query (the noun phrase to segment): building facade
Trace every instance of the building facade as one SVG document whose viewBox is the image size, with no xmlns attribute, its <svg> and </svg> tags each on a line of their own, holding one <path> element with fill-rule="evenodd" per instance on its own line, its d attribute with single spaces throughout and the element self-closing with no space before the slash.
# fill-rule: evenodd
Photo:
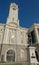
<svg viewBox="0 0 39 65">
<path fill-rule="evenodd" d="M 9 13 L 6 24 L 0 24 L 0 61 L 5 62 L 26 62 L 35 63 L 39 63 L 39 24 L 34 24 L 29 28 L 24 28 L 20 27 L 19 23 L 18 12 L 18 5 L 14 3 L 11 3 L 9 11 Z"/>
</svg>

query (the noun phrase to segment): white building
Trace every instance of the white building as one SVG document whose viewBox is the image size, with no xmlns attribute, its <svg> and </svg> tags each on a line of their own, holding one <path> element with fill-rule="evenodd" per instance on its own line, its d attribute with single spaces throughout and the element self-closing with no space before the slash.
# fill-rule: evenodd
<svg viewBox="0 0 39 65">
<path fill-rule="evenodd" d="M 18 5 L 14 3 L 11 3 L 9 13 L 6 24 L 0 24 L 0 61 L 5 62 L 26 62 L 35 63 L 39 63 L 39 24 L 35 24 L 33 25 L 28 29 L 29 28 L 24 28 L 20 27 L 19 23 L 18 14 Z"/>
</svg>

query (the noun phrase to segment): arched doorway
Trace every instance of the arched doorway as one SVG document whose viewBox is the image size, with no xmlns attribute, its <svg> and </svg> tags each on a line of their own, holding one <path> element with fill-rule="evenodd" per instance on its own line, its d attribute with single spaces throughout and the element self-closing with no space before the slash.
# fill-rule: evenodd
<svg viewBox="0 0 39 65">
<path fill-rule="evenodd" d="M 6 59 L 7 59 L 8 62 L 12 62 L 15 61 L 15 51 L 13 50 L 8 50 Z"/>
</svg>

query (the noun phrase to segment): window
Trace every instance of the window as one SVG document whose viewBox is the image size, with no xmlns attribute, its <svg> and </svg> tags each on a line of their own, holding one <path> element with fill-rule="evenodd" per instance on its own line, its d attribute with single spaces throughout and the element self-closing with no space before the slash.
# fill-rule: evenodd
<svg viewBox="0 0 39 65">
<path fill-rule="evenodd" d="M 28 33 L 28 43 L 31 44 L 32 42 L 31 33 Z"/>
<path fill-rule="evenodd" d="M 39 62 L 39 56 L 37 51 L 35 51 L 37 61 L 38 60 Z"/>
<path fill-rule="evenodd" d="M 21 39 L 21 43 L 23 43 L 23 39 Z"/>
<path fill-rule="evenodd" d="M 31 44 L 36 42 L 36 38 L 34 30 L 32 32 L 28 33 L 28 43 Z"/>
<path fill-rule="evenodd" d="M 35 43 L 36 41 L 36 39 L 34 31 L 31 32 L 32 43 Z"/>
<path fill-rule="evenodd" d="M 2 40 L 2 33 L 0 33 L 0 44 Z"/>
<path fill-rule="evenodd" d="M 37 29 L 38 31 L 38 35 L 39 33 L 39 28 Z"/>
<path fill-rule="evenodd" d="M 14 17 L 13 20 L 14 22 Z"/>
<path fill-rule="evenodd" d="M 23 38 L 23 32 L 21 32 L 21 42 L 22 44 L 24 39 Z"/>
</svg>

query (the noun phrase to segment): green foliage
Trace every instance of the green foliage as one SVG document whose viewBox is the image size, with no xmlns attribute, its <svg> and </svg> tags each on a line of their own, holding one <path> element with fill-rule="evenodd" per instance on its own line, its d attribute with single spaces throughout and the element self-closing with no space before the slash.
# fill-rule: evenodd
<svg viewBox="0 0 39 65">
<path fill-rule="evenodd" d="M 35 64 L 25 63 L 0 63 L 0 65 L 39 65 L 39 64 Z"/>
<path fill-rule="evenodd" d="M 0 63 L 0 65 L 22 65 L 22 63 Z"/>
</svg>

